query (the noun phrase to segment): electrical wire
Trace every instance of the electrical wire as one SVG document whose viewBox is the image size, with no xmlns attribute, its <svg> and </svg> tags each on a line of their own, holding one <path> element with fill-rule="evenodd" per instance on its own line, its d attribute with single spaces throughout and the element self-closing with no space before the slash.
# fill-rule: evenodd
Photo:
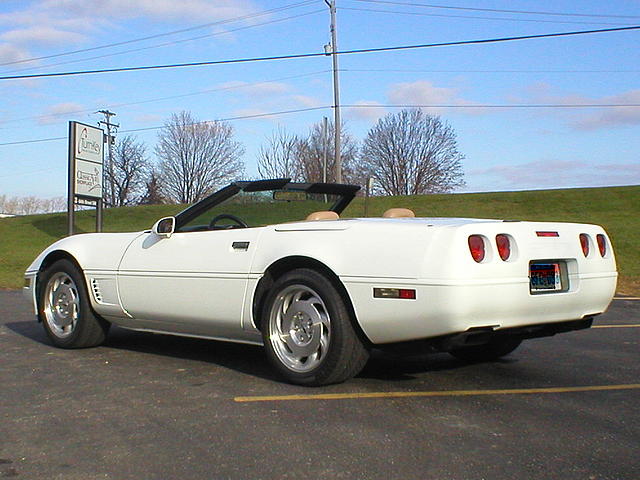
<svg viewBox="0 0 640 480">
<path fill-rule="evenodd" d="M 47 119 L 75 114 L 90 113 L 95 113 L 98 108 L 113 110 L 125 107 L 181 98 L 218 92 L 248 88 L 280 81 L 296 79 L 314 76 L 330 72 L 332 70 L 322 70 L 301 74 L 282 77 L 243 84 L 202 90 L 195 92 L 191 92 L 164 97 L 160 97 L 133 102 L 113 104 L 101 107 L 71 111 L 67 111 L 55 114 L 46 114 L 7 120 L 3 120 L 3 124 L 27 120 Z"/>
<path fill-rule="evenodd" d="M 500 70 L 483 69 L 473 70 L 444 70 L 422 69 L 339 69 L 339 72 L 379 72 L 402 73 L 564 73 L 639 73 L 640 70 L 568 70 L 563 69 L 547 70 L 515 70 L 506 70 L 508 69 Z"/>
<path fill-rule="evenodd" d="M 222 118 L 211 120 L 196 122 L 185 126 L 202 124 L 250 119 L 261 118 L 273 116 L 314 111 L 334 108 L 328 105 L 329 106 L 320 106 L 270 112 Z M 69 137 L 52 137 L 48 138 L 11 142 L 0 143 L 0 146 L 8 146 L 47 142 L 63 140 L 67 140 Z M 146 131 L 158 130 L 166 127 L 164 126 L 145 127 L 136 129 L 120 130 L 119 134 L 128 133 L 132 133 Z"/>
<path fill-rule="evenodd" d="M 72 64 L 121 55 L 174 45 L 178 44 L 227 34 L 249 29 L 282 22 L 315 14 L 325 11 L 323 10 L 314 10 L 305 13 L 281 18 L 246 26 L 208 34 L 149 46 L 125 50 L 118 52 L 63 62 L 53 63 L 35 67 L 30 67 L 4 72 L 5 73 L 15 73 L 34 70 L 56 66 Z"/>
<path fill-rule="evenodd" d="M 618 22 L 596 22 L 582 21 L 560 20 L 527 19 L 519 18 L 492 17 L 482 16 L 443 14 L 421 12 L 414 12 L 391 10 L 383 10 L 367 8 L 347 7 L 338 7 L 339 10 L 363 11 L 368 12 L 421 16 L 444 18 L 453 18 L 470 19 L 491 20 L 515 22 L 547 23 L 556 24 L 570 24 L 593 25 L 633 25 L 633 24 Z"/>
<path fill-rule="evenodd" d="M 324 53 L 309 53 L 220 60 L 186 63 L 179 63 L 160 65 L 140 66 L 65 72 L 24 75 L 0 76 L 0 80 L 8 80 L 42 78 L 61 77 L 91 74 L 113 73 L 191 67 L 260 62 L 320 57 L 328 55 Z M 387 52 L 449 46 L 474 45 L 535 39 L 554 38 L 601 33 L 606 33 L 639 30 L 639 25 L 625 27 L 565 32 L 483 39 L 425 44 L 418 44 L 399 46 L 344 50 L 335 53 L 340 55 Z"/>
<path fill-rule="evenodd" d="M 123 41 L 81 49 L 44 56 L 36 57 L 8 62 L 0 63 L 0 66 L 4 66 L 30 62 L 82 53 L 140 42 L 152 39 L 164 37 L 210 27 L 222 25 L 238 21 L 251 19 L 253 18 L 308 5 L 315 3 L 315 0 L 307 0 L 301 2 L 246 15 L 208 23 L 187 28 Z"/>
<path fill-rule="evenodd" d="M 572 104 L 550 103 L 548 104 L 342 104 L 340 108 L 452 108 L 485 108 L 498 109 L 503 108 L 507 109 L 512 108 L 593 108 L 640 107 L 640 103 L 623 104 L 615 103 L 611 103 L 605 104 L 601 103 L 593 104 Z"/>
<path fill-rule="evenodd" d="M 474 108 L 483 109 L 549 108 L 617 108 L 621 107 L 632 108 L 640 107 L 640 103 L 625 104 L 615 103 L 565 104 L 556 103 L 554 104 L 549 103 L 547 104 L 443 104 L 341 104 L 340 108 L 446 108 L 453 109 L 458 108 L 469 109 Z M 326 110 L 336 108 L 332 105 L 320 106 L 278 111 L 222 118 L 211 120 L 196 122 L 188 125 L 208 124 L 206 123 L 234 121 L 259 118 L 296 113 L 300 113 L 321 110 Z M 0 143 L 0 146 L 7 146 L 29 144 L 63 140 L 67 140 L 67 137 L 53 137 L 49 138 L 21 141 Z M 119 134 L 158 130 L 166 127 L 164 126 L 154 126 L 134 129 L 120 130 Z"/>
<path fill-rule="evenodd" d="M 605 18 L 615 18 L 638 19 L 640 15 L 624 15 L 602 14 L 568 13 L 559 12 L 539 11 L 508 10 L 504 9 L 495 9 L 471 7 L 467 7 L 440 5 L 384 0 L 353 0 L 358 2 L 380 4 L 402 5 L 416 7 L 424 7 L 438 9 L 443 9 L 487 12 L 521 14 L 538 15 L 561 16 L 586 17 Z"/>
</svg>

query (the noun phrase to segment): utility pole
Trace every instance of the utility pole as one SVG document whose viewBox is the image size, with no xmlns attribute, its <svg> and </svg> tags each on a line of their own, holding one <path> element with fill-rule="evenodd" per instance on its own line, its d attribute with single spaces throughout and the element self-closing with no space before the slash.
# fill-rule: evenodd
<svg viewBox="0 0 640 480">
<path fill-rule="evenodd" d="M 105 116 L 105 120 L 97 122 L 100 126 L 102 123 L 107 129 L 107 137 L 108 159 L 108 165 L 107 167 L 109 175 L 109 190 L 111 205 L 112 207 L 115 202 L 115 188 L 113 180 L 114 177 L 112 148 L 113 144 L 112 128 L 114 129 L 113 133 L 115 134 L 115 129 L 119 128 L 119 124 L 111 123 L 111 117 L 116 115 L 116 114 L 107 110 L 101 110 L 95 113 L 100 113 Z M 103 176 L 103 186 L 104 184 L 104 174 Z"/>
<path fill-rule="evenodd" d="M 328 143 L 328 121 L 327 117 L 323 117 L 322 128 L 322 138 L 323 160 L 323 182 L 326 183 L 327 181 L 327 165 Z"/>
<path fill-rule="evenodd" d="M 323 162 L 323 183 L 327 183 L 327 167 L 328 145 L 328 119 L 324 115 L 322 123 L 322 140 Z M 324 194 L 324 202 L 327 203 L 327 194 Z"/>
<path fill-rule="evenodd" d="M 340 101 L 339 94 L 338 63 L 338 54 L 336 16 L 336 0 L 324 0 L 330 10 L 331 20 L 331 24 L 330 28 L 331 32 L 331 47 L 330 52 L 332 56 L 333 66 L 334 107 L 334 113 L 335 153 L 335 171 L 336 183 L 342 183 L 341 139 Z M 325 46 L 325 52 L 327 51 Z"/>
</svg>

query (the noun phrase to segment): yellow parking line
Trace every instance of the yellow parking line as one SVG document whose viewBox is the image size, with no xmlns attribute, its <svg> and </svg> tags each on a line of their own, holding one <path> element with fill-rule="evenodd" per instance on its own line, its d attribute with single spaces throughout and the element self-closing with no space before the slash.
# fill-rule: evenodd
<svg viewBox="0 0 640 480">
<path fill-rule="evenodd" d="M 595 325 L 590 328 L 636 328 L 640 327 L 640 324 L 612 324 L 610 325 Z"/>
<path fill-rule="evenodd" d="M 333 400 L 356 399 L 385 398 L 428 397 L 478 396 L 483 395 L 541 394 L 621 390 L 640 389 L 640 384 L 623 384 L 619 385 L 608 385 L 592 386 L 513 389 L 479 390 L 456 390 L 452 391 L 382 392 L 342 393 L 311 394 L 303 395 L 247 396 L 234 397 L 234 402 L 265 402 L 311 400 Z"/>
<path fill-rule="evenodd" d="M 617 300 L 632 300 L 636 301 L 640 300 L 640 297 L 615 297 L 612 299 Z"/>
</svg>

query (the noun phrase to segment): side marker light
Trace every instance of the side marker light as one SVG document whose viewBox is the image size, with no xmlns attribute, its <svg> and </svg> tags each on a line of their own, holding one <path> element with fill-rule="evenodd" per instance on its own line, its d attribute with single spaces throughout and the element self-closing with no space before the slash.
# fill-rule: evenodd
<svg viewBox="0 0 640 480">
<path fill-rule="evenodd" d="M 407 289 L 385 288 L 373 288 L 373 294 L 374 298 L 385 298 L 408 299 L 416 299 L 416 289 Z"/>
</svg>

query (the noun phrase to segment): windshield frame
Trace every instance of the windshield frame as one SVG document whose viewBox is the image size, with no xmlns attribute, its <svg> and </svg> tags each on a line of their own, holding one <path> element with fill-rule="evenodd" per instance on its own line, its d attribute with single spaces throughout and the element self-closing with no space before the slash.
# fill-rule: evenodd
<svg viewBox="0 0 640 480">
<path fill-rule="evenodd" d="M 254 192 L 274 190 L 289 191 L 297 191 L 316 194 L 330 194 L 339 197 L 329 210 L 339 214 L 347 207 L 361 187 L 356 185 L 328 183 L 305 183 L 293 182 L 288 178 L 276 179 L 249 181 L 236 181 L 187 208 L 175 216 L 176 222 L 174 229 L 178 230 L 208 210 L 220 204 L 241 192 Z"/>
</svg>

